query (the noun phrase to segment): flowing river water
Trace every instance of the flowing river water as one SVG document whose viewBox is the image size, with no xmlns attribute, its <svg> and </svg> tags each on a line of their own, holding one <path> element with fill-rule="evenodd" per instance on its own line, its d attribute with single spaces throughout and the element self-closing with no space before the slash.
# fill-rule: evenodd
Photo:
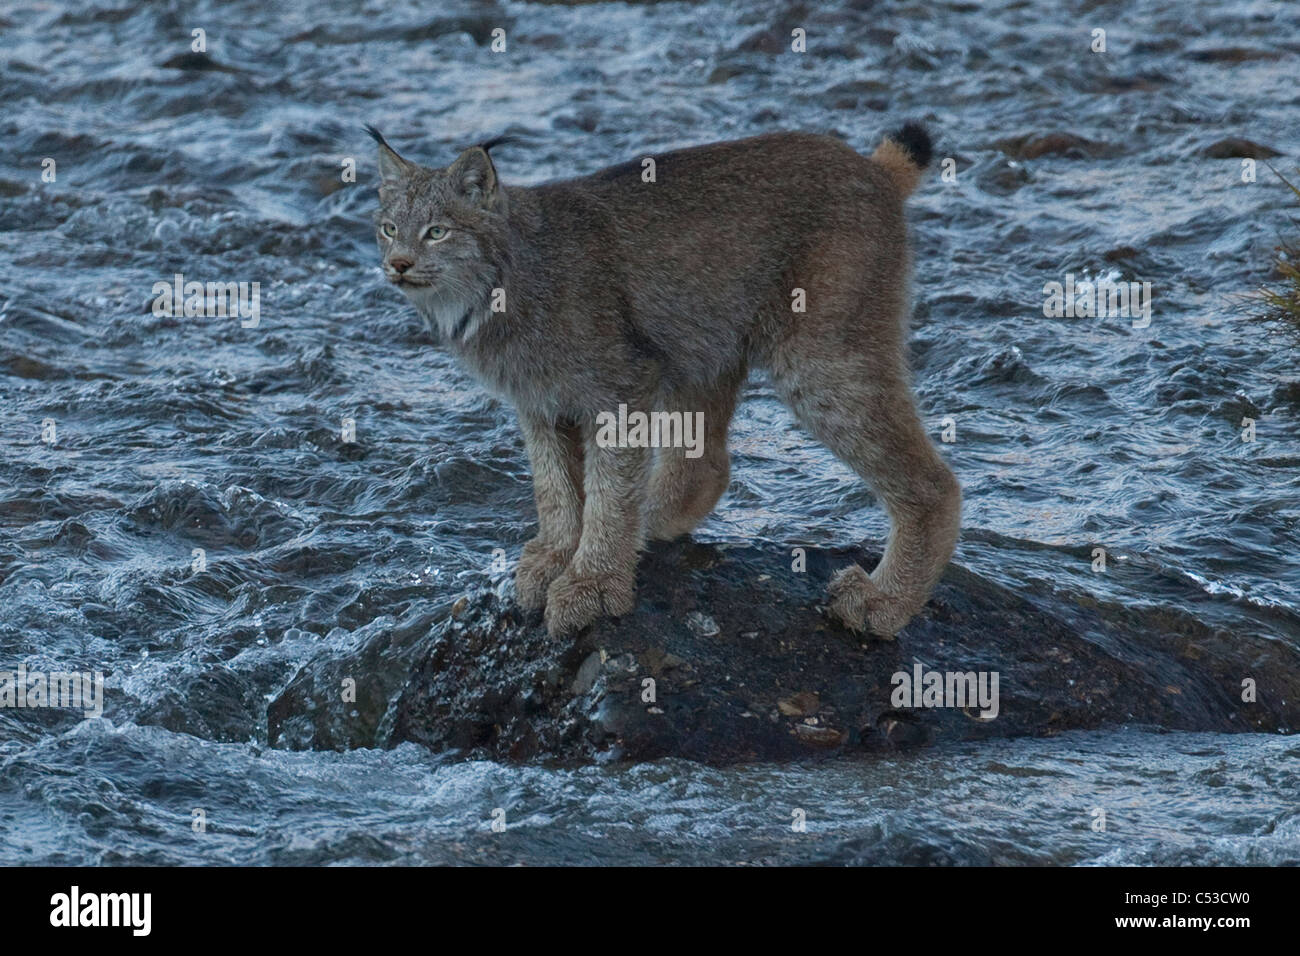
<svg viewBox="0 0 1300 956">
<path fill-rule="evenodd" d="M 428 620 L 532 533 L 531 480 L 514 416 L 457 369 L 379 273 L 369 217 L 375 205 L 372 123 L 412 158 L 441 166 L 457 146 L 503 132 L 518 140 L 493 152 L 506 182 L 537 183 L 682 145 L 788 128 L 836 133 L 864 152 L 905 118 L 922 118 L 935 134 L 937 166 L 909 203 L 916 262 L 912 358 L 920 402 L 936 437 L 950 418 L 956 441 L 942 445 L 966 491 L 959 564 L 1026 594 L 1091 594 L 1158 619 L 1165 608 L 1189 609 L 1212 626 L 1300 642 L 1299 332 L 1256 318 L 1237 298 L 1265 280 L 1272 247 L 1291 226 L 1286 191 L 1262 161 L 1252 183 L 1224 138 L 1247 138 L 1283 154 L 1271 161 L 1288 174 L 1300 149 L 1300 5 L 1256 0 L 896 2 L 610 4 L 323 2 L 10 2 L 0 10 L 0 667 L 104 672 L 104 717 L 0 708 L 0 863 L 1300 863 L 1300 745 L 1287 736 L 1182 734 L 1132 727 L 801 765 L 709 768 L 682 761 L 566 769 L 459 761 L 406 744 L 390 751 L 286 752 L 266 747 L 265 703 L 323 648 L 380 623 Z M 712 540 L 837 544 L 882 537 L 885 519 L 859 480 L 798 429 L 759 379 L 733 425 L 733 485 L 699 535 Z M 1072 277 L 1151 283 L 1151 318 L 1045 316 L 1044 285 Z M 153 287 L 178 273 L 201 282 L 259 283 L 258 318 L 156 316 Z M 229 673 L 250 699 L 226 719 L 178 690 L 199 673 Z M 506 808 L 509 830 L 492 833 L 493 809 Z M 1109 554 L 1107 573 L 1092 571 L 1095 547 Z M 793 29 L 806 30 L 806 53 L 790 49 Z"/>
</svg>

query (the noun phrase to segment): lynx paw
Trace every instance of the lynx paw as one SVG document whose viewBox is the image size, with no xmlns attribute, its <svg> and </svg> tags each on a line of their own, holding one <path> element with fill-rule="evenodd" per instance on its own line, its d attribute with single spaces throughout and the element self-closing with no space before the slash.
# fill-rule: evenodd
<svg viewBox="0 0 1300 956">
<path fill-rule="evenodd" d="M 600 615 L 617 616 L 630 612 L 635 604 L 635 585 L 632 576 L 608 575 L 579 576 L 568 568 L 550 585 L 546 597 L 545 621 L 550 634 L 556 636 L 577 631 L 591 623 Z"/>
<path fill-rule="evenodd" d="M 515 583 L 517 600 L 520 606 L 527 610 L 537 610 L 546 603 L 547 590 L 553 581 L 561 575 L 570 560 L 572 552 L 566 552 L 538 539 L 534 538 L 525 544 L 516 569 Z"/>
<path fill-rule="evenodd" d="M 831 599 L 830 614 L 856 633 L 866 630 L 883 639 L 891 639 L 908 623 L 914 612 L 905 602 L 883 592 L 861 567 L 855 564 L 843 569 L 834 576 L 827 590 Z"/>
</svg>

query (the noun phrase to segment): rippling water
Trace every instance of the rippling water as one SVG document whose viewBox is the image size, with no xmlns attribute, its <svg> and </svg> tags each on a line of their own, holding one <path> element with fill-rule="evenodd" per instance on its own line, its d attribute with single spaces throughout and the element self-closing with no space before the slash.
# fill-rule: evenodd
<svg viewBox="0 0 1300 956">
<path fill-rule="evenodd" d="M 493 152 L 507 182 L 538 182 L 677 146 L 786 128 L 834 131 L 864 151 L 904 116 L 925 119 L 956 181 L 931 176 L 910 202 L 917 266 L 913 358 L 921 403 L 935 431 L 951 416 L 958 439 L 944 448 L 966 490 L 965 531 L 956 561 L 1026 593 L 1083 593 L 1141 609 L 1186 608 L 1220 628 L 1300 643 L 1300 385 L 1296 333 L 1254 319 L 1232 299 L 1261 282 L 1276 237 L 1290 228 L 1284 191 L 1261 162 L 1256 183 L 1242 183 L 1240 161 L 1203 155 L 1219 139 L 1243 136 L 1278 150 L 1285 171 L 1300 149 L 1300 6 L 1267 2 L 770 4 L 756 1 L 628 5 L 110 2 L 10 4 L 0 14 L 0 393 L 6 439 L 0 459 L 0 668 L 99 669 L 107 674 L 106 720 L 80 723 L 68 712 L 0 711 L 0 862 L 261 862 L 1299 862 L 1297 746 L 1287 738 L 1102 732 L 798 767 L 703 768 L 683 762 L 565 771 L 452 762 L 407 745 L 390 752 L 286 753 L 265 749 L 265 700 L 324 647 L 376 626 L 428 626 L 454 597 L 529 535 L 531 483 L 514 419 L 435 350 L 403 300 L 380 280 L 368 219 L 374 201 L 370 122 L 413 158 L 445 164 L 456 146 L 507 131 L 520 142 Z M 856 478 L 797 430 L 761 381 L 733 426 L 734 484 L 703 538 L 834 544 L 882 535 L 884 518 Z M 1128 318 L 1044 318 L 1042 285 L 1070 274 L 1152 282 L 1152 325 L 1136 330 Z M 177 274 L 203 282 L 260 282 L 260 323 L 152 315 L 153 284 Z M 193 705 L 204 678 L 237 684 L 245 706 L 216 714 Z M 1010 140 L 1062 132 L 1082 140 L 1032 159 Z M 1094 546 L 1112 555 L 1107 575 L 1089 569 Z M 792 28 L 808 30 L 808 53 L 789 52 Z M 1094 807 L 1110 807 L 1106 833 L 1089 829 Z M 504 835 L 487 828 L 497 806 L 512 824 Z M 191 832 L 192 808 L 206 809 L 208 833 Z M 1242 418 L 1256 419 L 1257 442 L 1241 442 Z M 793 809 L 806 810 L 808 833 L 790 831 Z M 1096 27 L 1107 30 L 1107 53 L 1089 50 Z M 205 30 L 207 54 L 191 53 L 192 30 Z M 491 52 L 493 29 L 506 30 L 507 51 Z"/>
</svg>

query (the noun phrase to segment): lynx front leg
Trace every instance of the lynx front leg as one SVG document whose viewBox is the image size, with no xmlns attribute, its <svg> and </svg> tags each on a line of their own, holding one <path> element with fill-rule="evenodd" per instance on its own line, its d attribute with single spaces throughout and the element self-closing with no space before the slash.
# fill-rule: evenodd
<svg viewBox="0 0 1300 956">
<path fill-rule="evenodd" d="M 543 606 L 548 588 L 568 564 L 578 547 L 582 526 L 583 451 L 578 428 L 573 424 L 548 422 L 528 415 L 521 415 L 520 421 L 532 468 L 535 500 L 539 519 L 539 534 L 525 544 L 516 571 L 516 592 L 519 605 L 532 611 Z"/>
<path fill-rule="evenodd" d="M 545 619 L 548 629 L 553 636 L 577 631 L 602 615 L 617 616 L 631 611 L 635 603 L 635 569 L 642 541 L 641 518 L 649 460 L 648 449 L 636 448 L 599 447 L 590 435 L 585 444 L 585 497 L 580 541 L 574 558 L 547 590 Z"/>
</svg>

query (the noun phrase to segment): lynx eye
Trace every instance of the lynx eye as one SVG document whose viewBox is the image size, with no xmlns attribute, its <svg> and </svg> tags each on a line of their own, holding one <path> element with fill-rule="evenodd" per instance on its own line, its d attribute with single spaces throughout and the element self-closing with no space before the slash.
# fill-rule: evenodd
<svg viewBox="0 0 1300 956">
<path fill-rule="evenodd" d="M 437 225 L 432 225 L 425 231 L 424 236 L 425 241 L 431 243 L 436 243 L 446 238 L 450 230 L 445 227 Z"/>
<path fill-rule="evenodd" d="M 396 233 L 396 227 L 392 222 L 386 221 L 381 224 L 381 233 L 387 238 L 391 239 L 395 237 Z"/>
</svg>

